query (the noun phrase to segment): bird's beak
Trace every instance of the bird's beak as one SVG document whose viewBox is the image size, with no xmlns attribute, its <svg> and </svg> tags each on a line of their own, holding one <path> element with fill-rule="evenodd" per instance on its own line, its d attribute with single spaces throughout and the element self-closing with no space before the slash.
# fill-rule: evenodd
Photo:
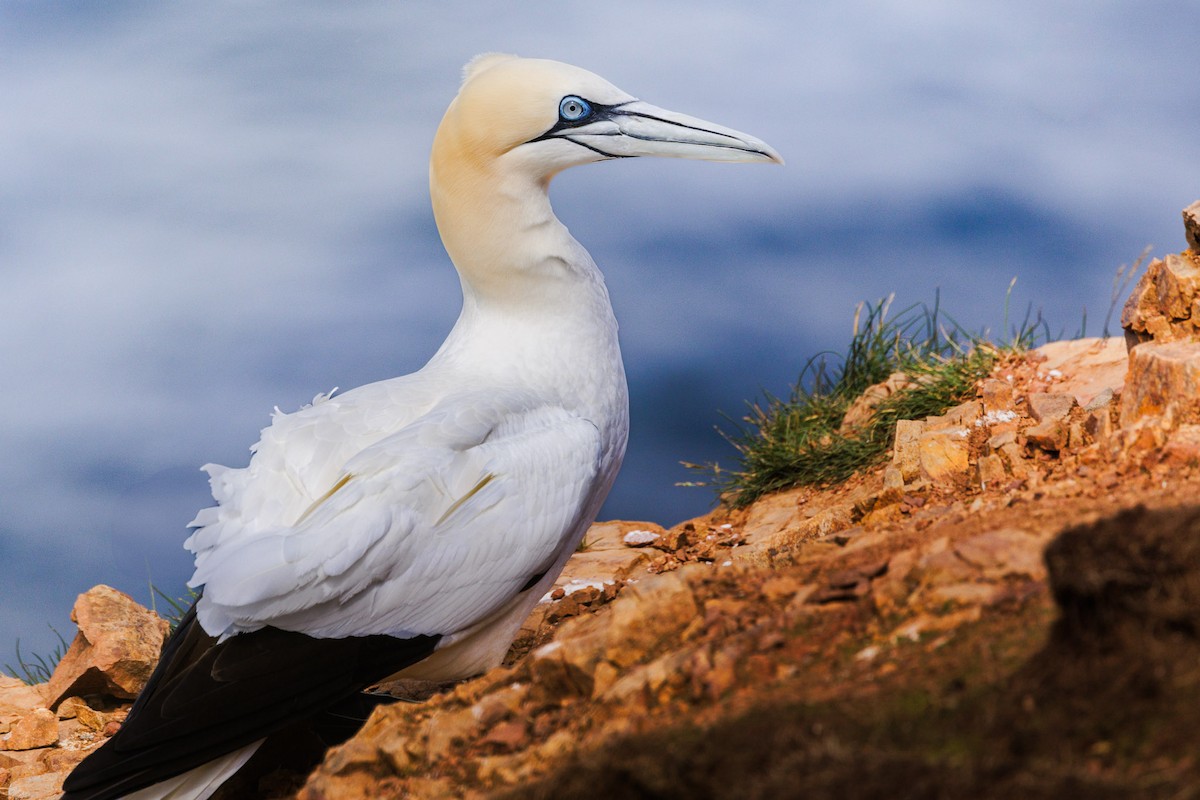
<svg viewBox="0 0 1200 800">
<path fill-rule="evenodd" d="M 578 127 L 561 130 L 557 134 L 609 157 L 655 156 L 733 162 L 772 162 L 782 164 L 784 160 L 772 147 L 754 136 L 683 114 L 666 110 L 638 100 L 633 100 L 604 108 L 598 113 L 594 121 Z"/>
</svg>

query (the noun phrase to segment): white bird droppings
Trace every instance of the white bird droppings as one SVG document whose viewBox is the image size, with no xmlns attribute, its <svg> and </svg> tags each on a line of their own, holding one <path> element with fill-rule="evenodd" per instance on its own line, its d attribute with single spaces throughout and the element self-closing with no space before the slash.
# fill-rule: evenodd
<svg viewBox="0 0 1200 800">
<path fill-rule="evenodd" d="M 660 538 L 660 534 L 647 530 L 633 530 L 626 533 L 623 538 L 623 542 L 626 546 L 635 547 L 641 547 L 652 544 Z"/>
<path fill-rule="evenodd" d="M 544 658 L 549 656 L 563 647 L 560 641 L 552 641 L 536 649 L 534 655 L 539 658 Z"/>
<path fill-rule="evenodd" d="M 988 412 L 974 422 L 976 427 L 981 427 L 985 425 L 992 425 L 998 423 L 1008 422 L 1017 419 L 1017 412 L 1010 410 L 997 410 Z"/>
<path fill-rule="evenodd" d="M 572 579 L 565 584 L 550 591 L 543 595 L 538 604 L 552 602 L 555 598 L 552 596 L 557 588 L 561 588 L 565 594 L 563 596 L 568 596 L 580 590 L 587 588 L 594 588 L 601 591 L 608 585 L 612 585 L 614 581 Z"/>
<path fill-rule="evenodd" d="M 858 661 L 871 661 L 877 657 L 880 651 L 880 647 L 876 645 L 871 645 L 858 652 L 855 657 Z"/>
</svg>

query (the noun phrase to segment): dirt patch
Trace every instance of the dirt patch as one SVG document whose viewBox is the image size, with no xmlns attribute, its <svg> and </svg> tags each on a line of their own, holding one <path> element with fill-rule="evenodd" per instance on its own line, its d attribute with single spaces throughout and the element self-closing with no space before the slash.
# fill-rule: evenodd
<svg viewBox="0 0 1200 800">
<path fill-rule="evenodd" d="M 842 691 L 824 702 L 807 701 L 803 678 L 775 690 L 772 700 L 706 726 L 685 724 L 621 739 L 571 760 L 546 780 L 503 798 L 634 798 L 1169 797 L 1196 783 L 1195 732 L 1200 721 L 1200 507 L 1150 510 L 1140 507 L 1061 534 L 1047 550 L 1051 592 L 1059 608 L 1053 612 L 1045 596 L 1032 596 L 966 628 L 946 644 L 929 650 L 914 642 L 902 669 L 874 679 L 842 681 Z"/>
</svg>

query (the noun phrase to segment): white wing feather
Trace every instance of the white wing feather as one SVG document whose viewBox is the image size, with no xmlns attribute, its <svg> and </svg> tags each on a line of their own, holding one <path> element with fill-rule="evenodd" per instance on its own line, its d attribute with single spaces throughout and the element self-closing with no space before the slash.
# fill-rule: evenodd
<svg viewBox="0 0 1200 800">
<path fill-rule="evenodd" d="M 349 458 L 307 509 L 291 502 L 294 521 L 263 527 L 259 516 L 246 525 L 241 514 L 210 513 L 197 519 L 208 523 L 188 540 L 198 566 L 190 585 L 206 587 L 197 608 L 200 622 L 210 634 L 225 636 L 270 625 L 322 637 L 379 634 L 450 634 L 470 627 L 501 608 L 534 575 L 556 561 L 581 526 L 579 519 L 595 490 L 601 447 L 599 431 L 590 421 L 520 393 L 491 392 L 450 397 L 413 422 Z M 226 489 L 226 473 L 213 469 L 214 497 L 236 510 L 246 488 Z"/>
</svg>

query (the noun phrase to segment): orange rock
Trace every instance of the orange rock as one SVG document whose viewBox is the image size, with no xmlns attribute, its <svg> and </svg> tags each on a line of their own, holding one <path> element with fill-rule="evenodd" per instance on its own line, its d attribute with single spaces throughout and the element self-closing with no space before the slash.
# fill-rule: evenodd
<svg viewBox="0 0 1200 800">
<path fill-rule="evenodd" d="M 776 602 L 790 599 L 805 586 L 797 578 L 789 576 L 777 576 L 766 579 L 761 586 L 762 593 L 769 601 Z"/>
<path fill-rule="evenodd" d="M 1058 421 L 1065 419 L 1076 405 L 1076 399 L 1072 394 L 1055 392 L 1056 393 L 1031 393 L 1027 398 L 1027 403 L 1031 417 L 1037 422 Z"/>
<path fill-rule="evenodd" d="M 472 713 L 479 722 L 481 726 L 490 727 L 514 714 L 520 707 L 528 693 L 528 685 L 519 683 L 504 686 L 491 693 L 484 696 L 472 708 Z"/>
<path fill-rule="evenodd" d="M 1150 342 L 1136 347 L 1131 351 L 1129 374 L 1121 397 L 1120 422 L 1123 428 L 1152 419 L 1164 429 L 1170 430 L 1187 423 L 1200 423 L 1200 342 L 1174 342 L 1168 343 Z"/>
<path fill-rule="evenodd" d="M 1132 345 L 1152 340 L 1163 342 L 1191 340 L 1200 332 L 1200 320 L 1194 318 L 1192 313 L 1200 297 L 1200 259 L 1194 251 L 1170 255 L 1152 262 L 1132 292 L 1122 312 L 1122 325 L 1126 333 L 1126 341 Z"/>
<path fill-rule="evenodd" d="M 1012 386 L 1008 381 L 996 379 L 988 379 L 983 381 L 980 387 L 980 399 L 983 404 L 985 413 L 994 413 L 1000 411 L 1012 410 L 1014 406 L 1014 396 Z"/>
<path fill-rule="evenodd" d="M 927 419 L 927 423 L 932 427 L 943 425 L 958 427 L 969 427 L 977 423 L 984 415 L 983 403 L 976 400 L 971 400 L 954 407 L 941 416 L 932 416 Z"/>
<path fill-rule="evenodd" d="M 525 751 L 508 755 L 480 756 L 477 761 L 477 776 L 480 781 L 493 785 L 497 783 L 511 785 L 524 780 L 532 771 L 531 759 L 527 758 Z"/>
<path fill-rule="evenodd" d="M 612 605 L 606 637 L 605 658 L 618 666 L 628 666 L 641 661 L 663 640 L 683 630 L 697 615 L 699 611 L 690 587 L 677 571 L 643 579 L 628 586 Z"/>
<path fill-rule="evenodd" d="M 1156 280 L 1157 298 L 1162 312 L 1172 320 L 1189 320 L 1198 289 L 1200 289 L 1200 265 L 1184 254 L 1166 256 L 1163 261 L 1165 266 L 1159 273 Z"/>
<path fill-rule="evenodd" d="M 976 607 L 990 605 L 1002 595 L 1003 589 L 1000 585 L 992 583 L 963 582 L 963 583 L 943 585 L 930 588 L 925 597 L 929 605 L 936 606 L 947 604 L 964 607 Z"/>
<path fill-rule="evenodd" d="M 848 502 L 837 504 L 819 511 L 795 529 L 799 535 L 790 537 L 787 541 L 792 544 L 810 540 L 815 537 L 823 537 L 846 529 L 853 523 L 854 513 L 854 503 Z"/>
<path fill-rule="evenodd" d="M 529 743 L 529 735 L 528 724 L 523 720 L 508 720 L 497 724 L 480 739 L 481 743 L 495 746 L 504 751 L 510 751 L 520 749 Z"/>
<path fill-rule="evenodd" d="M 1085 432 L 1085 423 L 1081 420 L 1070 421 L 1067 427 L 1067 432 L 1066 443 L 1068 448 L 1075 450 L 1079 450 L 1088 444 L 1090 440 Z"/>
<path fill-rule="evenodd" d="M 0 750 L 28 750 L 50 746 L 58 742 L 58 719 L 55 713 L 44 707 L 32 711 L 22 717 L 0 741 Z"/>
<path fill-rule="evenodd" d="M 168 623 L 121 592 L 101 584 L 78 597 L 70 618 L 79 625 L 79 632 L 50 679 L 49 692 L 53 705 L 70 695 L 102 694 L 131 700 L 142 689 L 159 658 L 169 627 Z"/>
<path fill-rule="evenodd" d="M 584 616 L 569 619 L 558 629 L 556 639 L 529 654 L 528 666 L 532 678 L 543 695 L 553 698 L 575 695 L 590 696 L 594 687 L 594 672 L 604 653 L 607 641 L 607 630 L 610 616 Z"/>
<path fill-rule="evenodd" d="M 602 695 L 602 699 L 609 702 L 617 702 L 627 707 L 630 703 L 646 707 L 670 684 L 680 688 L 692 681 L 686 671 L 692 662 L 693 654 L 685 649 L 668 653 L 646 664 L 638 666 L 624 672 Z"/>
<path fill-rule="evenodd" d="M 981 488 L 995 487 L 1003 483 L 1007 478 L 1003 460 L 995 453 L 980 457 L 977 466 Z"/>
<path fill-rule="evenodd" d="M 1060 373 L 1061 379 L 1055 386 L 1055 392 L 1071 394 L 1080 405 L 1087 406 L 1103 394 L 1118 391 L 1123 384 L 1128 365 L 1127 347 L 1121 337 L 1109 337 L 1058 341 L 1045 344 L 1033 352 L 1046 359 L 1040 367 L 1050 373 Z"/>
<path fill-rule="evenodd" d="M 652 522 L 626 521 L 608 521 L 594 523 L 589 529 L 583 540 L 583 546 L 577 555 L 603 551 L 621 551 L 626 549 L 624 542 L 624 536 L 631 531 L 637 530 L 648 531 L 661 535 L 665 532 L 660 525 Z"/>
<path fill-rule="evenodd" d="M 20 778 L 14 777 L 8 787 L 8 799 L 13 800 L 56 800 L 62 794 L 62 784 L 66 777 L 67 772 L 34 775 Z"/>
<path fill-rule="evenodd" d="M 974 579 L 978 574 L 978 570 L 972 565 L 964 561 L 951 549 L 929 552 L 920 560 L 918 567 L 922 586 L 931 586 L 957 583 Z"/>
<path fill-rule="evenodd" d="M 801 545 L 813 548 L 812 541 L 844 530 L 852 525 L 855 517 L 856 500 L 849 499 L 824 508 L 809 508 L 796 515 L 787 526 L 772 535 L 766 536 L 761 534 L 748 537 L 749 544 L 728 550 L 722 548 L 720 557 L 736 556 L 738 563 L 761 566 L 780 566 L 793 563 Z"/>
<path fill-rule="evenodd" d="M 1004 461 L 1008 469 L 1016 479 L 1023 479 L 1029 476 L 1031 469 L 1030 462 L 1024 458 L 1020 447 L 1014 442 L 1008 442 L 1000 446 L 997 451 Z"/>
<path fill-rule="evenodd" d="M 68 749 L 62 746 L 67 741 L 60 737 L 60 746 L 44 749 L 39 762 L 40 766 L 44 772 L 57 773 L 67 773 L 86 757 L 88 751 L 81 749 Z"/>
<path fill-rule="evenodd" d="M 1085 429 L 1092 439 L 1098 442 L 1107 442 L 1112 436 L 1114 428 L 1109 406 L 1090 410 L 1085 423 Z"/>
<path fill-rule="evenodd" d="M 1200 466 L 1200 424 L 1183 424 L 1170 435 L 1163 449 L 1163 462 L 1173 466 Z"/>
<path fill-rule="evenodd" d="M 903 473 L 895 465 L 889 465 L 883 470 L 881 491 L 876 497 L 876 505 L 885 505 L 899 501 L 905 487 Z"/>
<path fill-rule="evenodd" d="M 1001 451 L 1005 446 L 1015 444 L 1017 440 L 1016 430 L 1007 429 L 989 437 L 987 444 L 988 448 L 995 452 Z"/>
<path fill-rule="evenodd" d="M 621 674 L 617 667 L 606 661 L 600 661 L 597 665 L 592 675 L 593 680 L 592 698 L 601 696 L 618 680 Z"/>
<path fill-rule="evenodd" d="M 736 666 L 741 656 L 741 649 L 737 642 L 732 642 L 727 644 L 712 656 L 712 668 L 705 677 L 705 687 L 710 698 L 716 699 L 731 689 L 737 682 Z"/>
<path fill-rule="evenodd" d="M 1049 419 L 1025 429 L 1025 438 L 1029 444 L 1042 450 L 1050 452 L 1058 452 L 1063 449 L 1067 442 L 1068 436 L 1068 430 L 1061 419 Z"/>
<path fill-rule="evenodd" d="M 1134 454 L 1143 455 L 1160 452 L 1165 447 L 1167 432 L 1154 419 L 1122 430 L 1122 444 L 1127 454 Z"/>
<path fill-rule="evenodd" d="M 1045 576 L 1042 554 L 1045 542 L 1042 538 L 1016 528 L 1003 528 L 986 532 L 953 544 L 944 538 L 931 542 L 923 548 L 925 552 L 910 569 L 910 574 L 917 580 L 920 596 L 928 606 L 949 602 L 962 606 L 991 603 L 1003 593 L 998 583 L 1010 577 L 1042 580 Z M 903 580 L 897 575 L 880 581 L 876 589 L 877 602 L 882 597 L 892 606 L 902 599 L 901 594 L 913 579 Z M 901 553 L 893 557 L 889 573 L 897 572 L 912 564 L 914 556 Z"/>
<path fill-rule="evenodd" d="M 755 541 L 772 536 L 781 530 L 798 523 L 800 514 L 799 499 L 805 490 L 794 490 L 769 495 L 755 502 L 750 508 L 743 530 L 744 535 L 749 539 Z"/>
<path fill-rule="evenodd" d="M 689 521 L 675 526 L 665 531 L 657 547 L 667 552 L 674 552 L 693 543 L 696 538 L 696 532 L 694 524 Z"/>
<path fill-rule="evenodd" d="M 47 689 L 46 684 L 28 685 L 19 679 L 0 673 L 0 717 L 13 716 L 19 716 L 36 708 L 48 706 Z"/>
<path fill-rule="evenodd" d="M 440 710 L 431 715 L 425 726 L 424 732 L 427 737 L 427 753 L 431 759 L 444 758 L 454 746 L 469 740 L 479 731 L 479 724 L 469 708 L 451 710 Z"/>
<path fill-rule="evenodd" d="M 941 615 L 922 615 L 907 622 L 896 629 L 890 634 L 889 638 L 894 641 L 905 640 L 918 641 L 926 633 L 950 631 L 962 625 L 977 621 L 981 616 L 981 610 L 977 607 Z"/>
<path fill-rule="evenodd" d="M 925 428 L 924 420 L 898 420 L 893 447 L 893 465 L 900 471 L 904 481 L 909 482 L 917 479 L 920 475 L 920 454 L 919 439 Z"/>
<path fill-rule="evenodd" d="M 640 566 L 645 564 L 650 558 L 646 553 L 626 547 L 619 550 L 584 551 L 572 555 L 556 582 L 555 587 L 586 584 L 601 585 L 626 579 Z"/>
<path fill-rule="evenodd" d="M 92 709 L 85 704 L 77 708 L 76 717 L 82 726 L 96 732 L 103 732 L 110 721 L 110 716 L 101 712 Z"/>
<path fill-rule="evenodd" d="M 1038 580 L 1046 576 L 1042 555 L 1045 541 L 1023 530 L 1014 528 L 1005 528 L 990 531 L 973 537 L 958 544 L 954 549 L 957 556 L 974 567 L 984 579 L 994 580 L 1010 576 L 1020 576 Z"/>
<path fill-rule="evenodd" d="M 922 477 L 938 485 L 954 485 L 966 482 L 970 470 L 969 455 L 969 443 L 970 431 L 964 427 L 951 427 L 928 430 L 921 434 L 918 441 L 920 472 Z"/>
<path fill-rule="evenodd" d="M 1182 214 L 1185 228 L 1185 237 L 1191 250 L 1200 256 L 1200 201 L 1198 201 L 1184 209 Z"/>
<path fill-rule="evenodd" d="M 919 554 L 916 548 L 898 552 L 891 556 L 885 573 L 872 583 L 872 589 L 876 605 L 883 614 L 891 613 L 906 603 L 913 589 L 909 577 L 913 573 Z"/>
<path fill-rule="evenodd" d="M 71 696 L 62 700 L 59 704 L 57 710 L 57 715 L 60 720 L 73 719 L 77 717 L 78 712 L 81 707 L 87 707 L 86 701 L 79 697 L 75 696 Z"/>
</svg>

